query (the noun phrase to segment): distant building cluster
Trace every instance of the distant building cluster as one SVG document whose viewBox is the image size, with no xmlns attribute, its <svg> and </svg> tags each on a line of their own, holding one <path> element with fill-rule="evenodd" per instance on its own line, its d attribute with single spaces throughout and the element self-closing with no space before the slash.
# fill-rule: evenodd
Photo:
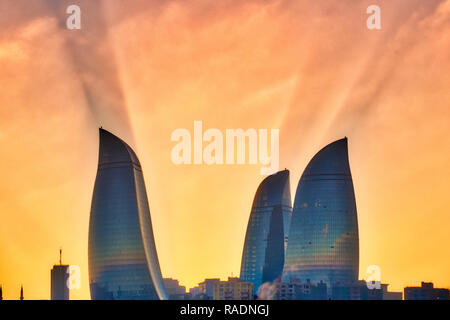
<svg viewBox="0 0 450 320">
<path fill-rule="evenodd" d="M 220 278 L 212 278 L 210 279 L 205 279 L 203 282 L 199 283 L 198 287 L 195 287 L 190 290 L 191 296 L 192 294 L 193 299 L 204 300 L 213 300 L 214 284 L 220 282 Z"/>
<path fill-rule="evenodd" d="M 277 282 L 273 284 L 273 294 L 267 297 L 268 299 L 281 300 L 327 300 L 327 288 L 326 284 L 322 282 L 317 284 L 312 284 L 309 280 L 304 283 L 297 279 L 293 279 L 288 282 Z"/>
<path fill-rule="evenodd" d="M 433 283 L 422 282 L 420 287 L 406 287 L 404 290 L 405 300 L 450 300 L 450 289 L 434 288 Z"/>
<path fill-rule="evenodd" d="M 221 281 L 213 283 L 213 300 L 253 300 L 253 283 L 250 282 L 242 281 L 238 278 L 233 277 L 229 277 L 227 281 Z"/>
<path fill-rule="evenodd" d="M 402 292 L 388 292 L 388 284 L 381 284 L 379 289 L 375 288 L 369 289 L 365 281 L 361 280 L 353 283 L 344 284 L 338 284 L 333 287 L 332 292 L 331 298 L 335 300 L 402 300 Z"/>
<path fill-rule="evenodd" d="M 422 287 L 406 287 L 403 292 L 392 292 L 388 291 L 388 284 L 380 284 L 379 288 L 370 289 L 365 281 L 361 280 L 349 283 L 336 283 L 329 294 L 327 286 L 325 282 L 313 283 L 309 280 L 303 282 L 299 279 L 292 279 L 287 282 L 276 281 L 272 283 L 265 283 L 261 286 L 260 295 L 255 295 L 253 289 L 253 283 L 249 282 L 243 281 L 236 277 L 228 277 L 228 280 L 223 281 L 218 278 L 206 279 L 195 287 L 190 289 L 188 294 L 184 286 L 180 286 L 177 280 L 169 278 L 164 280 L 167 291 L 172 299 L 177 300 L 251 300 L 255 299 L 272 300 L 404 300 L 449 300 L 450 293 L 449 289 L 434 288 L 433 283 L 428 283 L 422 282 Z"/>
<path fill-rule="evenodd" d="M 139 159 L 131 147 L 121 139 L 100 127 L 99 133 L 100 139 L 98 165 L 91 205 L 88 246 L 89 279 L 91 298 L 95 300 L 153 300 L 169 298 L 164 286 L 155 245 L 147 195 L 143 174 Z"/>
<path fill-rule="evenodd" d="M 186 293 L 186 287 L 184 286 L 180 286 L 179 281 L 175 279 L 169 278 L 163 278 L 163 281 L 168 295 L 170 300 L 181 300 L 188 299 L 189 297 Z"/>
<path fill-rule="evenodd" d="M 171 299 L 180 300 L 250 300 L 254 299 L 253 288 L 253 283 L 240 280 L 238 277 L 228 277 L 228 281 L 223 281 L 219 278 L 206 279 L 195 287 L 190 289 L 187 294 L 185 287 L 179 285 L 178 281 L 170 278 L 165 278 L 164 282 L 166 285 L 166 289 Z"/>
<path fill-rule="evenodd" d="M 291 205 L 289 170 L 283 170 L 264 179 L 256 191 L 249 219 L 242 257 L 240 279 L 254 283 L 255 295 L 259 297 L 287 299 L 292 297 L 317 299 L 322 298 L 332 298 L 343 284 L 357 284 L 359 269 L 359 241 L 357 215 L 355 196 L 348 156 L 348 148 L 347 137 L 327 145 L 314 156 L 305 169 L 298 184 L 293 207 Z M 275 283 L 280 292 L 269 292 L 266 283 Z"/>
</svg>

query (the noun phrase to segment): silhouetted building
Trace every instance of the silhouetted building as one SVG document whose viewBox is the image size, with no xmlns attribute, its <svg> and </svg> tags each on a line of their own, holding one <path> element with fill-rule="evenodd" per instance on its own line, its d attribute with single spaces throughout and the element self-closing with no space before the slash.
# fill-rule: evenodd
<svg viewBox="0 0 450 320">
<path fill-rule="evenodd" d="M 60 258 L 59 265 L 54 265 L 51 271 L 51 300 L 69 300 L 69 288 L 68 284 L 69 276 L 69 265 L 62 265 L 62 250 L 60 250 Z"/>
<path fill-rule="evenodd" d="M 220 278 L 212 278 L 210 279 L 205 279 L 203 282 L 199 283 L 198 287 L 193 288 L 189 289 L 191 294 L 193 299 L 200 300 L 211 300 L 213 299 L 214 287 L 214 283 L 220 282 Z"/>
<path fill-rule="evenodd" d="M 292 211 L 291 202 L 289 178 L 289 170 L 284 170 L 265 178 L 259 186 L 257 190 L 254 198 L 247 229 L 242 257 L 240 279 L 244 281 L 253 282 L 255 293 L 256 295 L 261 284 L 267 282 L 272 282 L 281 276 L 283 271 L 285 248 L 287 244 L 288 234 Z"/>
<path fill-rule="evenodd" d="M 54 265 L 51 271 L 51 300 L 69 300 L 69 289 L 68 285 L 69 275 L 69 265 Z"/>
<path fill-rule="evenodd" d="M 331 298 L 334 300 L 402 300 L 402 292 L 388 292 L 388 284 L 380 284 L 380 288 L 369 288 L 368 284 L 363 280 L 359 280 L 359 281 L 347 283 L 337 283 L 333 286 L 332 290 L 332 294 Z"/>
<path fill-rule="evenodd" d="M 189 293 L 192 297 L 192 299 L 198 299 L 196 298 L 199 294 L 200 296 L 200 290 L 198 286 L 194 287 L 189 289 Z"/>
<path fill-rule="evenodd" d="M 334 283 L 332 290 L 331 299 L 336 300 L 369 300 L 369 290 L 365 281 L 361 280 L 360 281 L 339 283 L 341 282 Z M 381 289 L 372 289 L 377 291 L 371 294 L 372 299 L 376 296 L 380 298 L 374 300 L 382 300 L 382 293 Z"/>
<path fill-rule="evenodd" d="M 228 277 L 228 281 L 224 281 L 214 282 L 213 287 L 213 300 L 253 300 L 253 283 L 249 282 L 243 281 L 236 277 Z"/>
<path fill-rule="evenodd" d="M 23 286 L 21 286 L 20 293 L 20 298 L 18 299 L 23 300 L 24 300 L 24 297 Z"/>
<path fill-rule="evenodd" d="M 353 183 L 349 163 L 347 137 L 327 145 L 314 156 L 305 169 L 299 182 L 295 197 L 283 275 L 283 282 L 287 282 L 291 279 L 308 279 L 313 283 L 323 282 L 327 284 L 329 295 L 334 283 L 350 283 L 358 280 L 359 266 L 359 245 L 357 213 Z"/>
<path fill-rule="evenodd" d="M 162 278 L 155 245 L 146 190 L 141 165 L 134 151 L 124 141 L 100 127 L 100 142 L 98 167 L 92 200 L 89 229 L 89 275 L 91 298 L 96 300 L 123 299 L 131 300 L 140 299 L 168 299 Z"/>
<path fill-rule="evenodd" d="M 403 296 L 403 293 L 401 292 L 389 292 L 388 289 L 388 284 L 381 284 L 381 288 L 383 293 L 383 300 L 402 300 Z"/>
<path fill-rule="evenodd" d="M 189 294 L 192 300 L 212 300 L 212 294 L 209 296 L 203 293 L 201 293 L 199 285 L 195 287 L 189 289 Z"/>
<path fill-rule="evenodd" d="M 300 279 L 292 279 L 288 282 L 279 282 L 273 283 L 274 289 L 274 293 L 272 299 L 277 300 L 326 300 L 328 295 L 327 294 L 327 287 L 325 283 L 321 282 L 317 284 L 313 284 L 309 281 L 302 283 Z"/>
<path fill-rule="evenodd" d="M 0 287 L 0 300 L 3 300 L 3 292 L 1 284 Z"/>
<path fill-rule="evenodd" d="M 195 288 L 191 288 L 193 289 L 192 292 L 190 290 L 189 294 L 192 300 L 212 300 L 212 297 L 205 294 L 199 293 L 195 290 L 199 288 L 197 287 Z"/>
<path fill-rule="evenodd" d="M 185 300 L 191 298 L 189 297 L 191 296 L 186 294 L 186 287 L 184 286 L 180 286 L 178 280 L 170 278 L 163 278 L 164 284 L 168 295 L 170 300 Z"/>
<path fill-rule="evenodd" d="M 433 283 L 422 282 L 420 287 L 404 287 L 404 296 L 405 300 L 450 300 L 450 293 L 449 289 L 438 288 L 434 288 Z"/>
<path fill-rule="evenodd" d="M 366 285 L 367 291 L 367 300 L 383 300 L 384 294 L 383 289 L 382 287 L 378 289 L 379 288 L 372 288 L 370 289 L 368 288 L 366 283 L 364 282 L 365 287 Z"/>
</svg>

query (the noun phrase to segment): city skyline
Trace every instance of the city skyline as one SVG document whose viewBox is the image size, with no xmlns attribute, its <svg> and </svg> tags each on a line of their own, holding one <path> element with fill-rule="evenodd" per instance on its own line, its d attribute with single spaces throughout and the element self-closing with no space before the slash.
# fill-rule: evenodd
<svg viewBox="0 0 450 320">
<path fill-rule="evenodd" d="M 48 299 L 50 295 L 50 268 L 58 262 L 57 248 L 64 247 L 66 261 L 81 267 L 81 288 L 70 292 L 71 299 L 89 299 L 88 252 L 89 215 L 98 159 L 98 129 L 101 125 L 123 139 L 138 153 L 145 175 L 155 240 L 162 276 L 179 279 L 183 286 L 192 287 L 206 278 L 239 275 L 243 243 L 254 193 L 263 178 L 260 174 L 261 165 L 175 165 L 171 160 L 171 133 L 178 128 L 191 128 L 194 121 L 202 121 L 204 129 L 216 128 L 223 132 L 230 128 L 280 129 L 279 168 L 290 169 L 292 196 L 303 171 L 319 148 L 346 135 L 351 143 L 349 148 L 358 212 L 360 247 L 360 279 L 367 279 L 366 267 L 377 264 L 381 270 L 381 281 L 395 291 L 423 282 L 432 282 L 439 288 L 450 288 L 449 208 L 450 176 L 450 143 L 449 74 L 442 71 L 450 69 L 450 0 L 376 0 L 382 11 L 382 30 L 367 30 L 366 23 L 368 1 L 257 0 L 216 2 L 201 0 L 179 2 L 136 0 L 126 5 L 121 1 L 79 1 L 83 18 L 81 30 L 65 30 L 65 5 L 73 1 L 33 0 L 2 1 L 0 13 L 0 226 L 0 281 L 5 299 L 17 299 L 23 283 L 26 299 Z"/>
<path fill-rule="evenodd" d="M 312 299 L 348 299 L 355 294 L 354 299 L 397 300 L 399 293 L 386 291 L 389 284 L 383 284 L 378 288 L 359 280 L 359 241 L 356 202 L 348 156 L 348 142 L 346 137 L 328 144 L 315 154 L 306 167 L 300 179 L 293 204 L 290 195 L 289 170 L 285 169 L 268 176 L 260 184 L 255 194 L 249 219 L 242 255 L 240 278 L 228 276 L 228 282 L 217 278 L 209 279 L 222 286 L 220 290 L 214 284 L 214 300 L 234 299 L 242 294 L 244 300 L 252 299 L 249 284 L 255 298 L 267 299 L 276 292 L 279 298 L 291 300 L 304 299 L 311 295 L 310 289 L 301 289 L 300 283 L 306 283 L 307 287 L 325 285 L 324 293 L 315 292 Z M 92 270 L 89 274 L 91 295 L 91 300 L 149 300 L 186 299 L 186 287 L 180 285 L 178 280 L 162 277 L 156 252 L 144 179 L 138 157 L 128 144 L 105 129 L 99 128 L 99 143 L 98 168 L 92 200 L 90 223 L 89 246 Z M 62 265 L 62 248 L 59 252 L 59 265 L 54 265 L 51 271 L 51 300 L 69 300 L 69 283 L 80 279 L 71 279 L 70 265 Z M 404 286 L 405 299 L 413 300 L 430 299 L 449 299 L 449 289 L 443 288 L 433 289 L 433 283 L 421 282 L 421 287 Z M 275 291 L 269 294 L 266 289 L 274 286 L 280 290 L 279 284 L 297 287 L 302 293 L 294 291 Z M 310 239 L 319 242 L 310 249 L 304 250 Z M 369 290 L 376 289 L 369 297 L 362 292 L 366 285 Z M 174 292 L 174 297 L 166 291 L 166 281 Z M 223 296 L 223 288 L 238 289 Z M 24 300 L 23 289 L 21 284 L 19 300 Z M 263 285 L 268 285 L 262 293 L 258 289 Z M 3 291 L 0 283 L 0 294 L 3 301 Z M 189 293 L 189 299 L 197 299 Z M 144 221 L 147 225 L 137 226 Z M 137 193 L 130 198 L 130 192 Z M 292 242 L 289 247 L 289 233 Z M 291 216 L 295 213 L 294 224 Z M 184 290 L 184 294 L 177 290 Z"/>
</svg>

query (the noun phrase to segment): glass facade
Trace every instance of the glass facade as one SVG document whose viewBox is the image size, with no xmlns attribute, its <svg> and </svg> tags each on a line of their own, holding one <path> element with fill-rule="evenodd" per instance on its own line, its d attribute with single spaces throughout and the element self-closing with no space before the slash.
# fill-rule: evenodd
<svg viewBox="0 0 450 320">
<path fill-rule="evenodd" d="M 247 228 L 241 264 L 240 279 L 254 284 L 254 293 L 258 294 L 258 289 L 263 282 L 271 282 L 280 277 L 283 270 L 285 249 L 287 244 L 288 236 L 288 227 L 290 223 L 292 210 L 291 203 L 289 176 L 289 171 L 285 170 L 266 177 L 259 186 L 255 195 Z"/>
<path fill-rule="evenodd" d="M 91 299 L 98 300 L 123 299 L 127 300 L 148 299 L 167 299 L 167 294 L 163 283 L 154 240 L 147 196 L 141 166 L 135 153 L 125 142 L 104 129 L 100 129 L 100 141 L 98 169 L 94 189 L 91 208 L 89 231 L 89 276 Z"/>
<path fill-rule="evenodd" d="M 286 259 L 283 274 L 283 281 L 288 281 L 292 279 L 299 279 L 303 281 L 310 279 L 312 283 L 325 282 L 330 291 L 334 283 L 347 283 L 357 281 L 359 270 L 359 246 L 357 214 L 353 183 L 349 164 L 347 139 L 344 138 L 328 145 L 315 155 L 306 168 L 301 178 L 296 192 L 289 235 L 289 241 L 286 252 Z"/>
</svg>

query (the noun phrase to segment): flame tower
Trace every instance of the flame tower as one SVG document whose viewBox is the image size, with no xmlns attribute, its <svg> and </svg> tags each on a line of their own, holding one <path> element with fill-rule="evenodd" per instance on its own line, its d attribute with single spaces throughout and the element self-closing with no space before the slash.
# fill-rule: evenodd
<svg viewBox="0 0 450 320">
<path fill-rule="evenodd" d="M 346 283 L 357 281 L 359 269 L 359 244 L 357 214 L 354 190 L 349 163 L 347 138 L 343 138 L 328 145 L 318 152 L 308 164 L 299 182 L 295 197 L 283 275 L 283 280 L 298 279 L 305 282 L 309 279 L 312 283 L 325 282 L 329 289 L 337 282 Z"/>
<path fill-rule="evenodd" d="M 91 207 L 89 230 L 89 277 L 91 298 L 95 300 L 123 299 L 130 300 L 158 299 L 167 299 L 167 294 L 163 283 L 155 245 L 147 196 L 141 165 L 134 151 L 123 141 L 109 132 L 100 128 L 100 136 L 99 159 Z"/>
</svg>

